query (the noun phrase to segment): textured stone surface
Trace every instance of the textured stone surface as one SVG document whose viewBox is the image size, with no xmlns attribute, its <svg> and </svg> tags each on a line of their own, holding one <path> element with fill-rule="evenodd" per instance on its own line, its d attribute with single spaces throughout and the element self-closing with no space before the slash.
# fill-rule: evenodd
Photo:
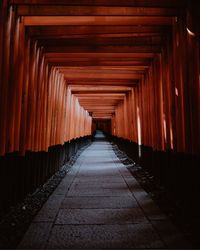
<svg viewBox="0 0 200 250">
<path fill-rule="evenodd" d="M 167 220 L 167 216 L 162 212 L 161 211 L 157 206 L 146 192 L 145 192 L 134 178 L 125 178 L 126 181 L 130 190 L 136 199 L 138 203 L 147 217 L 150 219 L 148 220 Z"/>
<path fill-rule="evenodd" d="M 140 208 L 130 208 L 128 209 L 61 209 L 57 217 L 56 224 L 85 224 L 89 225 L 96 224 L 94 225 L 101 224 L 130 224 L 142 222 L 148 222 L 146 218 L 142 212 Z"/>
<path fill-rule="evenodd" d="M 83 189 L 94 188 L 111 189 L 115 190 L 118 189 L 127 189 L 127 186 L 125 182 L 97 182 L 99 183 L 92 182 L 88 182 L 90 183 L 84 182 L 85 183 L 81 182 L 76 182 L 71 185 L 70 189 Z"/>
<path fill-rule="evenodd" d="M 64 198 L 63 196 L 59 195 L 52 195 L 44 205 L 37 215 L 35 217 L 33 221 L 36 222 L 53 222 L 55 219 L 60 207 L 61 203 Z"/>
<path fill-rule="evenodd" d="M 87 176 L 83 178 L 80 178 L 80 176 L 77 176 L 74 181 L 73 183 L 77 183 L 75 182 L 82 183 L 93 183 L 93 184 L 97 183 L 97 185 L 100 183 L 124 183 L 124 180 L 120 177 L 122 176 L 114 177 L 112 175 L 112 178 L 105 176 L 107 177 L 103 177 L 97 176 L 96 177 L 92 176 L 91 177 Z"/>
<path fill-rule="evenodd" d="M 174 248 L 182 247 L 183 237 L 154 203 L 150 197 L 141 187 L 125 166 L 118 160 L 114 153 L 110 144 L 105 141 L 97 141 L 83 152 L 72 169 L 64 179 L 35 218 L 20 245 L 21 248 L 73 249 L 118 249 L 151 248 Z"/>
<path fill-rule="evenodd" d="M 118 189 L 106 188 L 92 187 L 94 188 L 87 187 L 89 188 L 75 189 L 71 188 L 67 194 L 67 196 L 132 196 L 131 192 L 129 190 L 125 189 Z"/>
<path fill-rule="evenodd" d="M 51 237 L 48 243 L 47 248 L 63 248 L 68 249 L 72 248 L 79 249 L 100 249 L 105 248 L 109 249 L 111 248 L 118 249 L 129 248 L 127 249 L 136 248 L 163 248 L 164 245 L 152 228 L 150 224 L 145 223 L 143 224 L 119 225 L 81 225 L 77 226 L 73 225 L 55 225 L 52 231 Z"/>
<path fill-rule="evenodd" d="M 29 228 L 21 242 L 18 247 L 18 248 L 23 249 L 41 249 L 45 248 L 46 244 L 50 234 L 50 231 L 52 227 L 52 223 L 32 223 Z"/>
<path fill-rule="evenodd" d="M 94 196 L 96 197 L 91 196 L 89 197 L 87 197 L 87 199 L 84 197 L 66 197 L 63 201 L 61 205 L 61 208 L 95 208 L 93 209 L 100 208 L 130 208 L 137 207 L 138 205 L 135 199 L 129 196 L 123 197 L 123 200 L 122 198 L 117 196 L 116 197 L 112 197 Z"/>
</svg>

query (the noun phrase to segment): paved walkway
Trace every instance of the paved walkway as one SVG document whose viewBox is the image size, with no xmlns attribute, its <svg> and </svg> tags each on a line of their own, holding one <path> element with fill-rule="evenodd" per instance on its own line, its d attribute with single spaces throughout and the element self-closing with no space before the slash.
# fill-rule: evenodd
<svg viewBox="0 0 200 250">
<path fill-rule="evenodd" d="M 39 249 L 43 248 L 52 249 L 92 249 L 151 248 L 183 248 L 187 246 L 182 236 L 178 231 L 153 202 L 146 192 L 142 189 L 136 180 L 119 160 L 116 156 L 109 142 L 101 140 L 97 140 L 82 153 L 70 171 L 63 180 L 34 219 L 18 248 L 35 248 Z M 98 133 L 97 137 L 103 136 Z"/>
</svg>

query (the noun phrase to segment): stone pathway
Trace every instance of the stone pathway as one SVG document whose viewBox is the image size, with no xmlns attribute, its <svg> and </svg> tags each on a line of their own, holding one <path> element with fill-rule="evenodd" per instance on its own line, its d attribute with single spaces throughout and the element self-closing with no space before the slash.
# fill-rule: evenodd
<svg viewBox="0 0 200 250">
<path fill-rule="evenodd" d="M 95 142 L 82 153 L 72 168 L 36 216 L 18 247 L 23 249 L 108 249 L 160 248 L 187 248 L 187 243 L 182 235 L 159 209 L 154 203 L 150 197 L 140 186 L 136 180 L 122 163 L 117 158 L 109 142 L 103 140 L 102 135 L 99 133 Z"/>
</svg>

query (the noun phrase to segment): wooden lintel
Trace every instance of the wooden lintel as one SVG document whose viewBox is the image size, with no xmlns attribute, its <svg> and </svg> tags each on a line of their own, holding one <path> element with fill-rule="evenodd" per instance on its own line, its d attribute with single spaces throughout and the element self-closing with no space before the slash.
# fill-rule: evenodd
<svg viewBox="0 0 200 250">
<path fill-rule="evenodd" d="M 171 0 L 161 0 L 163 1 L 157 0 L 150 0 L 152 1 L 146 0 L 139 0 L 141 1 L 135 0 L 123 0 L 123 2 L 120 0 L 108 0 L 110 1 L 104 0 L 66 0 L 50 0 L 52 1 L 46 0 L 10 0 L 10 4 L 16 4 L 21 5 L 19 4 L 25 5 L 23 4 L 32 5 L 63 5 L 63 6 L 67 5 L 71 5 L 76 6 L 74 5 L 83 6 L 127 6 L 142 7 L 146 6 L 147 7 L 181 7 L 185 6 L 186 2 L 185 0 L 175 0 L 177 1 Z"/>
<path fill-rule="evenodd" d="M 40 38 L 49 37 L 55 37 L 76 36 L 81 35 L 88 36 L 107 35 L 112 36 L 116 34 L 117 35 L 121 35 L 126 34 L 138 36 L 148 36 L 154 34 L 159 35 L 168 33 L 170 30 L 168 26 L 159 26 L 154 24 L 153 26 L 148 25 L 144 26 L 137 26 L 139 25 L 129 26 L 122 25 L 116 26 L 100 26 L 102 25 L 96 26 L 76 26 L 76 28 L 73 26 L 67 25 L 69 26 L 31 26 L 27 27 L 27 32 L 30 37 L 36 37 Z"/>
<path fill-rule="evenodd" d="M 88 37 L 84 38 L 65 38 L 57 37 L 52 39 L 46 38 L 40 39 L 38 40 L 38 44 L 39 46 L 50 47 L 50 46 L 63 47 L 67 46 L 72 47 L 78 46 L 82 47 L 87 46 L 96 46 L 94 47 L 103 46 L 149 46 L 159 45 L 163 40 L 163 39 L 160 35 L 154 36 L 149 35 L 149 36 L 128 37 L 99 37 L 93 37 L 92 39 L 88 39 Z"/>
<path fill-rule="evenodd" d="M 88 79 L 92 79 L 94 81 L 98 82 L 99 79 L 105 79 L 103 80 L 111 79 L 115 79 L 116 81 L 120 79 L 131 80 L 137 80 L 142 79 L 143 75 L 144 74 L 131 73 L 133 74 L 117 74 L 113 73 L 113 74 L 108 73 L 108 74 L 105 73 L 97 75 L 94 73 L 82 73 L 81 75 L 75 74 L 77 73 L 71 74 L 65 73 L 64 75 L 66 82 L 67 80 L 70 84 L 70 81 L 76 79 L 80 81 L 83 81 Z"/>
<path fill-rule="evenodd" d="M 133 87 L 138 84 L 138 80 L 134 79 L 128 80 L 130 79 L 98 79 L 92 80 L 94 79 L 82 80 L 82 81 L 75 79 L 77 80 L 72 80 L 74 79 L 67 81 L 67 84 L 70 86 L 82 85 L 83 86 L 87 85 L 90 86 L 94 86 L 98 85 L 100 86 L 104 85 L 109 86 L 129 86 Z"/>
<path fill-rule="evenodd" d="M 161 46 L 159 45 L 141 45 L 123 46 L 114 46 L 110 45 L 106 46 L 67 46 L 68 45 L 63 46 L 59 46 L 57 47 L 55 43 L 54 45 L 50 46 L 45 46 L 44 48 L 44 52 L 47 53 L 51 52 L 56 53 L 115 53 L 116 55 L 119 53 L 160 53 L 161 49 Z"/>
<path fill-rule="evenodd" d="M 133 53 L 127 52 L 123 52 L 119 53 L 111 52 L 109 51 L 104 53 L 102 52 L 100 53 L 96 51 L 86 53 L 82 52 L 79 53 L 75 52 L 65 52 L 61 51 L 63 52 L 46 52 L 45 55 L 46 58 L 58 57 L 63 58 L 73 57 L 74 58 L 91 58 L 95 59 L 100 57 L 101 58 L 105 58 L 107 59 L 112 58 L 117 58 L 121 60 L 121 58 L 129 58 L 133 60 L 135 58 L 145 58 L 143 59 L 153 58 L 155 55 L 155 53 L 151 51 L 147 52 L 131 52 Z"/>
<path fill-rule="evenodd" d="M 20 5 L 17 10 L 17 14 L 21 16 L 59 16 L 57 15 L 66 16 L 88 16 L 92 15 L 99 16 L 106 16 L 104 15 L 113 16 L 136 16 L 134 15 L 141 16 L 174 16 L 178 14 L 178 9 L 176 8 L 171 8 L 149 7 L 129 7 L 101 6 L 95 7 L 97 6 L 74 6 L 52 5 Z"/>
<path fill-rule="evenodd" d="M 173 19 L 172 17 L 164 16 L 147 16 L 149 17 L 143 16 L 96 16 L 78 16 L 80 17 L 72 16 L 25 16 L 24 19 L 24 25 L 29 26 L 41 26 L 46 25 L 44 26 L 55 25 L 72 25 L 76 26 L 83 25 L 88 25 L 92 26 L 97 25 L 147 25 L 161 25 L 159 26 L 168 25 L 172 25 L 173 23 Z"/>
</svg>

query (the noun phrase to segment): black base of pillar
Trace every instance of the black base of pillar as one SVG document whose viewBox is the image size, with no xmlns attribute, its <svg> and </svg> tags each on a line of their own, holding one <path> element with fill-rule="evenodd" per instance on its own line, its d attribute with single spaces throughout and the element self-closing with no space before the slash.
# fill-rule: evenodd
<svg viewBox="0 0 200 250">
<path fill-rule="evenodd" d="M 116 145 L 117 143 L 118 148 L 126 153 L 132 160 L 140 165 L 144 169 L 154 176 L 154 179 L 158 185 L 164 186 L 166 190 L 177 202 L 184 213 L 191 217 L 200 218 L 199 212 L 200 206 L 198 200 L 200 185 L 199 177 L 200 175 L 200 155 L 195 155 L 183 153 L 179 153 L 172 151 L 154 151 L 151 147 L 147 147 L 143 145 L 139 147 L 136 143 L 121 138 L 113 137 L 109 137 Z"/>
<path fill-rule="evenodd" d="M 10 207 L 15 205 L 19 202 L 23 200 L 29 193 L 33 193 L 36 189 L 42 185 L 53 175 L 67 162 L 69 161 L 71 157 L 75 155 L 78 150 L 89 143 L 91 137 L 83 137 L 67 142 L 63 145 L 57 145 L 49 147 L 48 152 L 26 152 L 25 156 L 19 156 L 18 152 L 7 154 L 0 158 L 0 195 L 1 199 L 0 206 L 0 216 L 6 213 Z"/>
</svg>

